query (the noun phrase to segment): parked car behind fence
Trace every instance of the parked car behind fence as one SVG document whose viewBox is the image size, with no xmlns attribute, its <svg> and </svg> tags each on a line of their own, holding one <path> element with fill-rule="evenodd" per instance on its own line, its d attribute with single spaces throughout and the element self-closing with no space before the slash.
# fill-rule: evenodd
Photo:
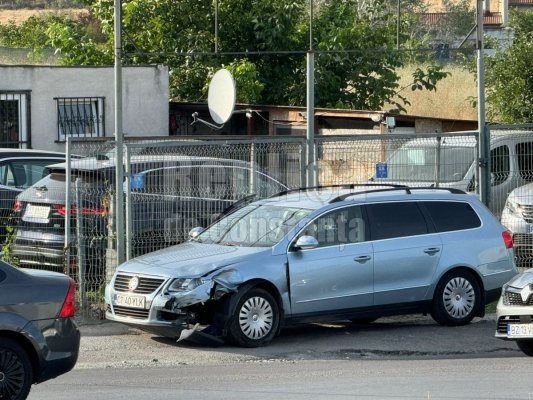
<svg viewBox="0 0 533 400">
<path fill-rule="evenodd" d="M 12 246 L 12 255 L 18 259 L 21 266 L 66 271 L 77 276 L 76 271 L 82 263 L 83 275 L 95 290 L 105 281 L 106 249 L 114 247 L 113 236 L 114 212 L 112 207 L 115 185 L 115 158 L 108 155 L 71 161 L 72 202 L 71 207 L 71 241 L 68 245 L 71 257 L 67 261 L 65 247 L 66 186 L 66 164 L 50 165 L 50 174 L 20 194 L 17 199 L 18 222 Z M 217 158 L 170 155 L 136 155 L 131 158 L 131 186 L 129 194 L 125 183 L 126 200 L 131 202 L 131 212 L 129 229 L 132 239 L 132 254 L 139 255 L 183 241 L 191 228 L 198 225 L 208 225 L 229 206 L 252 193 L 264 198 L 286 188 L 282 183 L 254 168 L 248 162 Z"/>
<path fill-rule="evenodd" d="M 36 150 L 22 149 L 0 149 L 0 243 L 4 244 L 6 237 L 6 228 L 12 224 L 11 219 L 14 205 L 15 197 L 25 189 L 29 187 L 48 173 L 45 169 L 46 165 L 57 163 L 65 160 L 65 155 L 61 153 Z"/>
</svg>

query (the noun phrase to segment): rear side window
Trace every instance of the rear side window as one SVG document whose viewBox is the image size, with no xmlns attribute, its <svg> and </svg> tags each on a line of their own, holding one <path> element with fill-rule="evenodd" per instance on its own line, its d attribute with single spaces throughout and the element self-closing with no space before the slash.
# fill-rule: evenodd
<svg viewBox="0 0 533 400">
<path fill-rule="evenodd" d="M 468 203 L 462 202 L 441 202 L 435 201 L 433 202 L 422 202 L 423 206 L 427 209 L 435 225 L 437 232 L 443 232 L 460 230 L 476 228 L 481 226 L 481 222 L 477 214 Z"/>
<path fill-rule="evenodd" d="M 395 202 L 391 203 L 373 204 L 366 205 L 369 217 L 371 234 L 372 240 L 386 239 L 400 237 L 420 235 L 428 233 L 428 229 L 426 221 L 418 205 L 414 202 Z"/>
<path fill-rule="evenodd" d="M 529 142 L 524 143 L 518 143 L 516 146 L 516 151 L 518 163 L 519 171 L 521 178 L 529 182 L 533 181 L 533 143 Z"/>
<path fill-rule="evenodd" d="M 504 145 L 491 150 L 491 172 L 493 175 L 493 185 L 498 185 L 506 181 L 509 175 L 510 171 L 510 165 L 509 148 L 505 145 Z"/>
</svg>

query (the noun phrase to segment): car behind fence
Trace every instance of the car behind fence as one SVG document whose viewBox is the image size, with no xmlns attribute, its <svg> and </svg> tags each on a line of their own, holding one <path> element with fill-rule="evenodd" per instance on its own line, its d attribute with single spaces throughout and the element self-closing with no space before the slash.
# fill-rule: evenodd
<svg viewBox="0 0 533 400">
<path fill-rule="evenodd" d="M 510 207 L 517 222 L 507 227 L 514 233 L 519 265 L 527 265 L 533 256 L 533 188 L 530 197 L 521 192 L 520 200 L 509 207 L 507 196 L 515 189 L 533 181 L 533 132 L 530 127 L 499 127 L 489 130 L 491 141 L 490 160 L 478 160 L 478 132 L 445 133 L 320 136 L 315 137 L 316 161 L 306 164 L 306 139 L 301 137 L 207 138 L 143 140 L 126 139 L 124 143 L 124 209 L 117 210 L 115 206 L 116 149 L 114 139 L 68 140 L 68 153 L 87 157 L 50 167 L 51 175 L 34 185 L 21 195 L 13 235 L 5 246 L 7 255 L 24 267 L 51 269 L 65 272 L 74 277 L 79 287 L 80 316 L 87 318 L 101 318 L 104 313 L 102 296 L 104 286 L 116 269 L 116 216 L 118 212 L 124 213 L 126 259 L 186 240 L 191 229 L 198 226 L 205 227 L 221 216 L 228 207 L 235 206 L 285 190 L 306 186 L 307 168 L 313 168 L 318 186 L 375 183 L 458 188 L 475 194 L 478 187 L 478 168 L 481 161 L 490 164 L 491 187 L 488 205 L 494 214 L 508 216 Z"/>
</svg>

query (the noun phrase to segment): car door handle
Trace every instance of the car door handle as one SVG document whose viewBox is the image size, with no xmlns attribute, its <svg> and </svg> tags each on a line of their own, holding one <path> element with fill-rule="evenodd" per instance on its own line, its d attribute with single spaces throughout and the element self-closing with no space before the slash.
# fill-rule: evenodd
<svg viewBox="0 0 533 400">
<path fill-rule="evenodd" d="M 440 250 L 441 249 L 437 248 L 431 247 L 433 248 L 426 248 L 424 251 L 425 253 L 429 255 L 433 255 L 439 252 Z"/>
<path fill-rule="evenodd" d="M 353 258 L 355 259 L 353 260 L 360 263 L 364 263 L 370 260 L 371 258 L 370 256 L 366 255 L 365 256 L 361 256 Z"/>
</svg>

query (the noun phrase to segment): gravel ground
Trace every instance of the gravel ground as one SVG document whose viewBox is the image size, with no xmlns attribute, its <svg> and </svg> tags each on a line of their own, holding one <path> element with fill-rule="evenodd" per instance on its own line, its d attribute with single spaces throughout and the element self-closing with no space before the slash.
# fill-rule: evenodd
<svg viewBox="0 0 533 400">
<path fill-rule="evenodd" d="M 374 323 L 365 325 L 347 323 L 301 325 L 284 329 L 281 334 L 267 347 L 247 349 L 226 345 L 215 347 L 187 342 L 177 343 L 172 340 L 151 335 L 121 324 L 106 322 L 98 324 L 85 324 L 81 326 L 82 340 L 77 369 L 96 368 L 133 368 L 146 366 L 209 365 L 244 363 L 261 363 L 294 362 L 302 360 L 401 359 L 461 358 L 515 356 L 520 354 L 514 343 L 494 338 L 495 316 L 491 314 L 466 326 L 458 327 L 443 327 L 436 324 L 429 316 L 406 316 L 381 319 Z"/>
</svg>

